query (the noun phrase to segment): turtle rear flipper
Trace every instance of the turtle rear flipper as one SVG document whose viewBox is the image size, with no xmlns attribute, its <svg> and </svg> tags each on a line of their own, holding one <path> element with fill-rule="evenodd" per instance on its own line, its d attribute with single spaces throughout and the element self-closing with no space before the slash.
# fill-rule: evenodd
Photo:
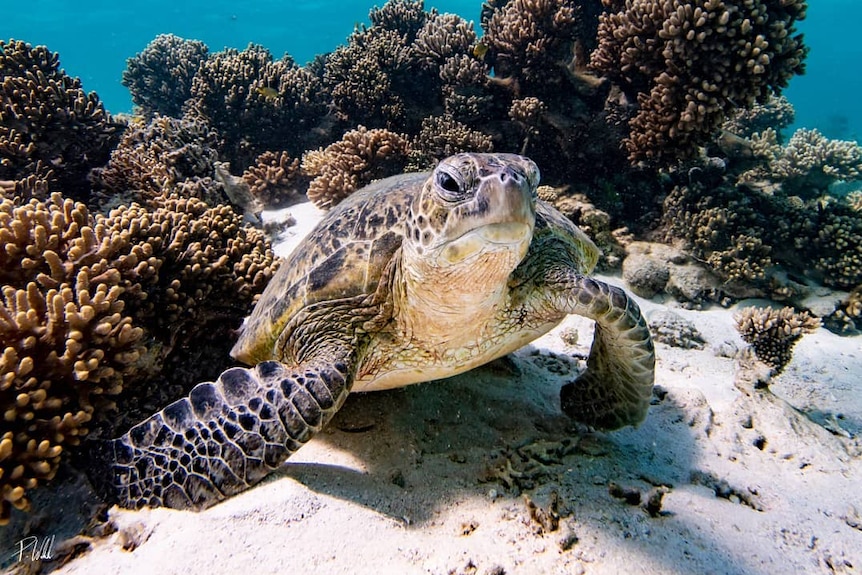
<svg viewBox="0 0 862 575">
<path fill-rule="evenodd" d="M 124 436 L 104 444 L 100 450 L 107 459 L 115 498 L 121 506 L 135 508 L 146 506 L 203 509 L 253 485 L 279 466 L 327 423 L 342 404 L 352 384 L 352 353 L 345 353 L 306 363 L 296 370 L 275 361 L 267 361 L 249 369 L 237 367 L 225 370 L 215 382 L 201 383 L 194 387 L 187 398 L 180 399 L 129 430 Z"/>
<path fill-rule="evenodd" d="M 621 289 L 582 275 L 571 269 L 554 275 L 554 300 L 559 310 L 588 317 L 596 322 L 593 342 L 587 364 L 587 370 L 573 382 L 564 385 L 561 391 L 561 405 L 564 412 L 575 420 L 601 429 L 610 430 L 640 423 L 646 415 L 654 381 L 655 354 L 648 326 L 637 304 Z"/>
</svg>

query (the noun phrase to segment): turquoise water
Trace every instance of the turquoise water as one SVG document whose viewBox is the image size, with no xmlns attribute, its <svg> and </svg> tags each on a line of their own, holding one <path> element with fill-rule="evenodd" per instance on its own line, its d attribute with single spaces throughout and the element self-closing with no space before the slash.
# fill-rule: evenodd
<svg viewBox="0 0 862 575">
<path fill-rule="evenodd" d="M 131 110 L 131 98 L 119 81 L 127 58 L 139 52 L 158 34 L 170 32 L 185 38 L 203 40 L 214 52 L 227 46 L 242 49 L 250 42 L 265 45 L 276 57 L 286 52 L 302 63 L 343 43 L 358 22 L 367 22 L 367 15 L 374 2 L 367 0 L 344 0 L 280 2 L 270 0 L 243 3 L 229 2 L 189 2 L 158 0 L 146 3 L 91 0 L 86 3 L 51 0 L 18 2 L 3 10 L 0 38 L 14 38 L 45 45 L 60 54 L 62 64 L 67 72 L 82 79 L 85 89 L 96 91 L 112 113 Z M 862 139 L 862 108 L 857 103 L 862 92 L 862 45 L 858 40 L 858 24 L 862 19 L 862 3 L 858 0 L 816 0 L 809 3 L 808 19 L 799 25 L 811 48 L 806 75 L 794 79 L 786 93 L 798 111 L 796 126 L 818 128 L 830 138 Z M 477 22 L 481 4 L 480 0 L 438 0 L 424 4 L 444 12 L 453 12 Z"/>
</svg>

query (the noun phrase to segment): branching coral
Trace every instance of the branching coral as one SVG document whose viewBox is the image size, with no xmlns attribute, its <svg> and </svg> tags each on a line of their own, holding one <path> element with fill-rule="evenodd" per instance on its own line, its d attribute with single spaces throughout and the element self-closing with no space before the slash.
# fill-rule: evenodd
<svg viewBox="0 0 862 575">
<path fill-rule="evenodd" d="M 370 11 L 369 16 L 373 26 L 382 29 L 390 30 L 396 32 L 403 37 L 406 43 L 410 43 L 414 41 L 417 35 L 426 22 L 428 14 L 424 9 L 424 0 L 389 0 L 380 8 L 376 7 Z"/>
<path fill-rule="evenodd" d="M 156 116 L 148 124 L 138 123 L 129 127 L 117 148 L 112 152 L 110 160 L 104 168 L 95 170 L 92 176 L 96 189 L 92 204 L 111 206 L 113 198 L 119 195 L 126 202 L 134 201 L 145 203 L 157 198 L 184 181 L 212 177 L 217 156 L 217 136 L 203 121 L 187 118 L 179 119 L 163 116 Z"/>
<path fill-rule="evenodd" d="M 48 180 L 53 189 L 62 189 L 71 196 L 86 199 L 89 189 L 86 177 L 90 169 L 104 163 L 121 132 L 121 125 L 113 122 L 95 93 L 84 93 L 79 79 L 69 77 L 59 67 L 59 56 L 42 46 L 33 47 L 23 42 L 12 40 L 8 42 L 0 41 L 0 180 L 20 180 L 32 175 Z"/>
<path fill-rule="evenodd" d="M 820 320 L 805 311 L 799 313 L 789 306 L 778 310 L 770 308 L 747 307 L 742 309 L 735 317 L 737 329 L 744 340 L 752 346 L 757 357 L 772 368 L 776 374 L 781 372 L 791 359 L 792 349 L 800 338 L 807 333 L 813 333 L 820 325 Z"/>
<path fill-rule="evenodd" d="M 664 204 L 663 225 L 669 239 L 684 238 L 694 255 L 705 262 L 726 282 L 757 283 L 766 279 L 766 271 L 774 265 L 771 257 L 772 249 L 768 242 L 770 235 L 761 232 L 770 225 L 766 218 L 777 211 L 770 198 L 763 195 L 747 194 L 732 187 L 717 186 L 709 187 L 696 183 L 685 186 L 677 186 L 668 194 Z"/>
<path fill-rule="evenodd" d="M 127 60 L 122 76 L 122 83 L 129 88 L 133 101 L 147 118 L 155 114 L 177 117 L 181 116 L 185 102 L 190 98 L 193 79 L 200 65 L 208 57 L 208 48 L 202 42 L 195 40 L 186 40 L 172 34 L 160 34 L 146 46 L 142 52 Z"/>
<path fill-rule="evenodd" d="M 299 159 L 292 159 L 287 152 L 265 152 L 258 157 L 254 165 L 248 168 L 242 175 L 242 179 L 249 188 L 250 195 L 264 206 L 275 206 L 297 201 L 303 197 L 303 191 L 308 182 L 301 172 Z"/>
<path fill-rule="evenodd" d="M 193 81 L 189 106 L 192 113 L 202 116 L 219 134 L 222 139 L 220 150 L 224 157 L 231 162 L 232 168 L 240 171 L 253 163 L 255 157 L 267 150 L 286 150 L 297 156 L 308 146 L 319 145 L 322 135 L 316 129 L 325 116 L 327 94 L 317 76 L 308 69 L 299 67 L 287 56 L 274 62 L 269 51 L 258 45 L 249 45 L 244 51 L 228 49 L 212 55 L 202 63 Z"/>
<path fill-rule="evenodd" d="M 748 138 L 769 128 L 779 133 L 793 123 L 795 119 L 795 111 L 793 107 L 785 96 L 770 95 L 764 103 L 756 103 L 749 108 L 742 108 L 733 113 L 722 125 L 722 129 L 730 132 L 739 137 Z"/>
<path fill-rule="evenodd" d="M 135 373 L 142 350 L 142 332 L 124 312 L 118 270 L 96 271 L 81 262 L 95 243 L 95 229 L 85 207 L 55 195 L 47 204 L 34 200 L 19 207 L 6 198 L 0 205 L 0 241 L 5 247 L 0 258 L 0 281 L 4 298 L 0 305 L 0 407 L 4 420 L 4 431 L 0 440 L 0 522 L 7 520 L 12 507 L 28 509 L 27 490 L 54 476 L 63 447 L 77 444 L 93 414 L 95 396 L 118 394 L 124 378 Z"/>
<path fill-rule="evenodd" d="M 471 23 L 454 14 L 438 14 L 434 11 L 428 15 L 426 22 L 417 34 L 416 39 L 412 46 L 413 53 L 423 59 L 429 64 L 438 67 L 444 64 L 449 57 L 466 54 L 476 45 L 477 36 Z"/>
<path fill-rule="evenodd" d="M 408 140 L 405 136 L 382 129 L 369 130 L 361 126 L 356 130 L 348 131 L 340 141 L 334 143 L 323 149 L 307 152 L 302 158 L 302 167 L 305 173 L 314 178 L 310 183 L 307 194 L 309 199 L 317 206 L 326 209 L 333 207 L 350 194 L 373 180 L 397 174 L 403 171 L 410 149 Z"/>
<path fill-rule="evenodd" d="M 763 178 L 782 183 L 783 192 L 787 195 L 798 195 L 804 198 L 814 197 L 825 192 L 832 183 L 839 181 L 856 181 L 862 179 L 862 147 L 855 141 L 830 140 L 816 130 L 800 129 L 793 134 L 785 147 L 780 145 L 777 133 L 774 129 L 768 128 L 761 133 L 752 135 L 752 149 L 756 155 L 767 163 L 741 176 L 743 180 Z"/>
<path fill-rule="evenodd" d="M 769 95 L 785 87 L 791 77 L 804 71 L 803 61 L 807 51 L 800 35 L 795 35 L 795 23 L 805 17 L 805 0 L 789 0 L 778 3 L 767 0 L 632 0 L 603 0 L 609 11 L 600 17 L 598 48 L 591 55 L 591 66 L 637 96 L 638 111 L 629 123 L 630 133 L 625 143 L 632 161 L 651 160 L 665 165 L 695 155 L 698 146 L 706 142 L 733 109 L 765 101 Z"/>
<path fill-rule="evenodd" d="M 489 135 L 470 128 L 450 116 L 429 116 L 423 120 L 421 131 L 414 141 L 410 155 L 410 168 L 419 171 L 432 168 L 435 164 L 444 158 L 460 152 L 488 152 L 493 151 L 493 141 Z"/>
<path fill-rule="evenodd" d="M 560 76 L 560 67 L 568 65 L 572 59 L 578 15 L 577 3 L 569 0 L 513 0 L 506 2 L 487 3 L 483 25 L 485 32 L 481 42 L 487 47 L 496 75 L 503 78 L 515 78 L 534 86 Z"/>
<path fill-rule="evenodd" d="M 347 45 L 340 47 L 327 58 L 324 76 L 324 82 L 332 97 L 332 102 L 338 116 L 342 121 L 380 127 L 392 127 L 404 122 L 406 111 L 404 96 L 395 86 L 397 77 L 409 75 L 410 51 L 404 37 L 399 32 L 385 28 L 372 27 L 354 32 L 350 37 Z"/>
<path fill-rule="evenodd" d="M 227 206 L 212 207 L 196 199 L 165 199 L 159 208 L 146 208 L 136 205 L 115 210 L 108 216 L 91 216 L 84 205 L 54 194 L 48 202 L 31 201 L 23 206 L 7 198 L 0 205 L 0 278 L 3 300 L 0 304 L 0 405 L 6 425 L 0 439 L 0 492 L 3 498 L 0 520 L 9 516 L 10 507 L 27 508 L 26 490 L 53 476 L 63 447 L 75 444 L 87 431 L 87 423 L 105 422 L 107 403 L 99 399 L 110 394 L 115 401 L 133 406 L 155 396 L 160 404 L 173 399 L 163 386 L 137 386 L 161 368 L 183 367 L 195 350 L 216 350 L 190 375 L 176 369 L 161 373 L 169 382 L 192 376 L 189 386 L 197 381 L 201 370 L 218 370 L 226 363 L 231 331 L 237 328 L 274 271 L 273 253 L 261 232 L 242 226 L 242 220 Z M 126 409 L 108 423 L 114 430 L 138 415 Z"/>
</svg>

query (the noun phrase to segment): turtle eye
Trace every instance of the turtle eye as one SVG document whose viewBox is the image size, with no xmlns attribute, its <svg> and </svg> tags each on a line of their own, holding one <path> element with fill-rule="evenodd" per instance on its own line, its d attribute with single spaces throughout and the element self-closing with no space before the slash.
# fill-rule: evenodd
<svg viewBox="0 0 862 575">
<path fill-rule="evenodd" d="M 439 170 L 436 177 L 437 185 L 443 198 L 449 201 L 458 201 L 463 195 L 463 190 L 459 181 L 445 170 Z"/>
</svg>

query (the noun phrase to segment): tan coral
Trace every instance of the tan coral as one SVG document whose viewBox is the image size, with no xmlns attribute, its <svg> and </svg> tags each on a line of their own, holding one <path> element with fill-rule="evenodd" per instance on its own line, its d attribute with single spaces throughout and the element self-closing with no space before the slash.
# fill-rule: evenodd
<svg viewBox="0 0 862 575">
<path fill-rule="evenodd" d="M 383 129 L 370 129 L 361 126 L 357 129 L 345 133 L 341 140 L 334 143 L 325 148 L 307 152 L 302 158 L 302 168 L 305 173 L 313 178 L 307 192 L 308 198 L 318 207 L 328 209 L 334 206 L 354 191 L 376 179 L 400 173 L 404 168 L 410 148 L 408 140 L 405 136 Z"/>
<path fill-rule="evenodd" d="M 285 150 L 278 153 L 267 151 L 260 155 L 253 166 L 248 167 L 243 174 L 242 179 L 249 188 L 250 194 L 264 206 L 284 205 L 298 200 L 303 197 L 302 190 L 306 184 L 300 168 L 300 159 L 291 157 Z"/>
<path fill-rule="evenodd" d="M 796 343 L 804 334 L 814 332 L 820 325 L 820 320 L 805 311 L 799 313 L 790 306 L 777 310 L 770 308 L 748 307 L 743 309 L 735 316 L 737 329 L 744 340 L 752 346 L 757 358 L 773 368 L 776 373 L 780 373 L 789 362 L 792 356 L 792 349 Z"/>
<path fill-rule="evenodd" d="M 625 2 L 604 0 L 608 11 L 601 15 L 598 35 L 599 45 L 590 57 L 593 69 L 637 92 L 638 109 L 630 124 L 630 135 L 626 142 L 631 161 L 648 160 L 667 163 L 695 155 L 698 147 L 707 141 L 732 110 L 764 101 L 777 90 L 785 87 L 791 77 L 804 71 L 803 61 L 807 51 L 795 29 L 795 22 L 805 17 L 805 3 L 800 0 L 789 0 L 778 5 L 762 0 L 700 0 L 693 2 L 678 0 L 632 0 Z"/>
<path fill-rule="evenodd" d="M 472 129 L 450 116 L 430 116 L 423 119 L 419 135 L 415 138 L 410 155 L 410 169 L 417 170 L 424 170 L 432 168 L 435 164 L 444 158 L 460 152 L 493 152 L 493 142 L 491 136 L 477 130 Z"/>
<path fill-rule="evenodd" d="M 134 386 L 148 379 L 185 346 L 223 349 L 219 361 L 226 363 L 231 331 L 238 327 L 276 268 L 273 253 L 262 232 L 243 226 L 241 217 L 228 206 L 211 207 L 198 199 L 163 198 L 159 207 L 128 206 L 94 218 L 84 205 L 54 194 L 49 201 L 21 204 L 7 198 L 0 202 L 0 239 L 6 249 L 0 251 L 0 282 L 3 286 L 0 307 L 0 412 L 12 434 L 0 436 L 0 521 L 7 519 L 12 507 L 27 509 L 27 491 L 54 476 L 63 446 L 75 445 L 86 432 L 92 419 L 105 426 L 110 404 L 136 397 L 145 402 L 147 396 L 165 391 L 157 386 Z M 122 425 L 129 413 L 112 414 L 109 424 Z"/>
</svg>

